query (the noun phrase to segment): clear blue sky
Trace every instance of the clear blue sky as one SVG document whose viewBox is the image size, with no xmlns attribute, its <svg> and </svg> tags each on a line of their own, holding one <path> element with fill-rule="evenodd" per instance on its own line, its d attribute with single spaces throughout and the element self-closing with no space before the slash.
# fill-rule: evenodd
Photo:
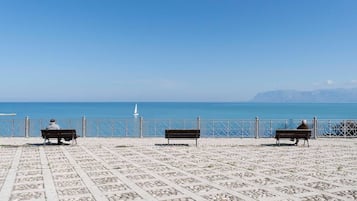
<svg viewBox="0 0 357 201">
<path fill-rule="evenodd" d="M 0 3 L 0 101 L 247 101 L 259 92 L 282 89 L 309 90 L 341 87 L 346 88 L 357 87 L 357 1 L 353 0 L 229 0 L 89 0 L 7 0 Z"/>
</svg>

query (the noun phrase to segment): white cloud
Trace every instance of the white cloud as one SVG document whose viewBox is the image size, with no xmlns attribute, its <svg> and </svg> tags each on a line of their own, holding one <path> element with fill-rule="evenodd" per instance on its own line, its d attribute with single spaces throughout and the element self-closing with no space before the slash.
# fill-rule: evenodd
<svg viewBox="0 0 357 201">
<path fill-rule="evenodd" d="M 357 80 L 351 80 L 349 83 L 353 85 L 357 85 Z"/>
<path fill-rule="evenodd" d="M 327 80 L 319 82 L 314 82 L 313 85 L 315 88 L 316 89 L 320 89 L 328 87 L 328 88 L 333 87 L 337 87 L 338 84 L 335 81 L 331 80 Z"/>
<path fill-rule="evenodd" d="M 326 85 L 330 86 L 335 84 L 336 83 L 332 80 L 328 80 L 324 83 L 326 83 Z"/>
</svg>

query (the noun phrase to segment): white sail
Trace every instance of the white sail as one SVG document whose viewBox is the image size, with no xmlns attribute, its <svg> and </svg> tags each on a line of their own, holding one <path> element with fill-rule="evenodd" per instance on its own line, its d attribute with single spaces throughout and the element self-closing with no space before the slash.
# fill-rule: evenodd
<svg viewBox="0 0 357 201">
<path fill-rule="evenodd" d="M 134 111 L 133 115 L 136 116 L 140 115 L 139 114 L 137 108 L 137 104 L 135 104 Z"/>
</svg>

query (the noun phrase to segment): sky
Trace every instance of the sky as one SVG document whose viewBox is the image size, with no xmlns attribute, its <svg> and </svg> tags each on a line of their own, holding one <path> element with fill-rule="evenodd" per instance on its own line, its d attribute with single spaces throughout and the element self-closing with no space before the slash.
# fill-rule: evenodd
<svg viewBox="0 0 357 201">
<path fill-rule="evenodd" d="M 0 102 L 17 101 L 210 101 L 233 101 L 242 102 L 251 100 L 257 93 L 274 90 L 299 90 L 308 91 L 317 89 L 340 88 L 357 88 L 357 1 L 351 0 L 177 0 L 0 0 Z"/>
</svg>

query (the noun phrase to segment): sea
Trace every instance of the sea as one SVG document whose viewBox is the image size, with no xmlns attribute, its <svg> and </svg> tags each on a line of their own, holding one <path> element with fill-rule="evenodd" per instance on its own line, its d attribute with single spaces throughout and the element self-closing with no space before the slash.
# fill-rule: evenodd
<svg viewBox="0 0 357 201">
<path fill-rule="evenodd" d="M 313 119 L 314 117 L 318 119 L 357 119 L 357 103 L 263 103 L 241 102 L 0 102 L 0 119 L 8 118 L 15 119 L 22 119 L 28 117 L 31 119 L 70 118 L 81 118 L 85 116 L 87 118 L 133 118 L 135 103 L 137 105 L 139 116 L 146 119 L 193 119 L 197 118 L 206 119 L 253 119 L 257 118 L 262 119 Z M 7 116 L 3 114 L 17 114 L 13 116 Z"/>
</svg>

